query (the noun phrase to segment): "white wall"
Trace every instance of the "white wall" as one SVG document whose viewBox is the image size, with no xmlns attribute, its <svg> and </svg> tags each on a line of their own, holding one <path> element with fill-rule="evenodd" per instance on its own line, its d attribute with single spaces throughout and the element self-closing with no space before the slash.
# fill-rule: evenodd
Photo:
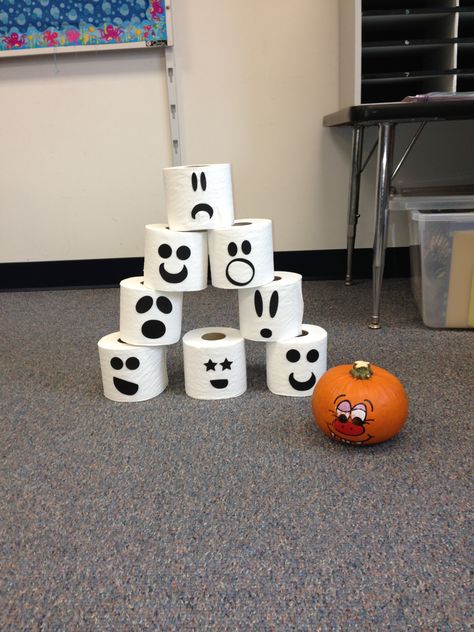
<svg viewBox="0 0 474 632">
<path fill-rule="evenodd" d="M 330 0 L 174 0 L 173 7 L 179 114 L 183 162 L 231 162 L 237 217 L 269 217 L 273 219 L 275 251 L 345 248 L 349 168 L 350 130 L 322 128 L 322 117 L 338 107 L 338 3 Z M 35 56 L 0 60 L 0 262 L 60 260 L 143 256 L 144 224 L 165 221 L 161 168 L 171 165 L 171 155 L 164 56 L 157 50 L 126 51 Z M 373 230 L 373 174 L 370 170 L 362 194 L 363 215 L 359 224 L 359 247 L 371 246 Z M 404 245 L 403 228 L 391 230 L 391 243 Z"/>
</svg>

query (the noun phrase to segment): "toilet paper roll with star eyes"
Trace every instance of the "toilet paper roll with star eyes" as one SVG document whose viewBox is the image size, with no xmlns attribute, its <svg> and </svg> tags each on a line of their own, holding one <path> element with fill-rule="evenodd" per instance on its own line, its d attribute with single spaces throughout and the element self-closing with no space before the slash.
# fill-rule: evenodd
<svg viewBox="0 0 474 632">
<path fill-rule="evenodd" d="M 167 217 L 169 225 L 172 230 L 183 231 L 218 228 L 232 225 L 234 221 L 234 212 L 231 168 L 230 164 L 204 164 L 200 165 L 177 166 L 163 169 Z"/>
<path fill-rule="evenodd" d="M 237 329 L 225 327 L 209 327 L 189 331 L 183 337 L 184 372 L 186 393 L 191 397 L 198 399 L 214 400 L 230 398 L 238 396 L 245 392 L 247 387 L 245 348 L 244 339 Z"/>
<path fill-rule="evenodd" d="M 151 290 L 144 285 L 143 277 L 132 277 L 120 281 L 120 337 L 125 343 L 140 345 L 166 345 L 178 342 L 181 335 L 182 314 L 183 292 L 168 292 Z"/>
<path fill-rule="evenodd" d="M 211 272 L 211 281 L 213 286 L 225 289 L 240 289 L 246 287 L 257 287 L 271 282 L 274 276 L 272 223 L 269 219 L 239 219 L 233 226 L 209 231 L 208 236 L 209 257 Z"/>
<path fill-rule="evenodd" d="M 302 291 L 302 275 L 290 272 L 275 271 L 273 281 L 265 285 L 254 288 L 238 289 L 240 331 L 245 339 L 257 341 L 271 341 L 292 338 L 301 334 L 304 306 Z"/>
<path fill-rule="evenodd" d="M 144 271 L 144 285 L 150 289 L 174 292 L 197 291 L 207 288 L 208 268 L 207 232 L 203 231 L 183 232 L 173 231 L 165 224 L 150 224 L 145 226 Z"/>
<path fill-rule="evenodd" d="M 302 333 L 294 338 L 266 343 L 266 377 L 269 390 L 278 395 L 300 397 L 311 396 L 317 382 L 327 369 L 327 333 L 322 327 L 302 323 Z"/>
<path fill-rule="evenodd" d="M 114 332 L 99 339 L 98 346 L 104 395 L 109 399 L 120 402 L 136 402 L 150 399 L 158 395 L 166 388 L 168 381 L 166 361 L 166 346 L 145 346 L 129 345 L 122 341 L 119 332 Z"/>
</svg>

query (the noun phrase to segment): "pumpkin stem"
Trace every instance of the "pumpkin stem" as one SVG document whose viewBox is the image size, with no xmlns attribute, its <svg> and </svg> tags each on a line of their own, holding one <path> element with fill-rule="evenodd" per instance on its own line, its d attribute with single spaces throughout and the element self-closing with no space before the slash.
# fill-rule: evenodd
<svg viewBox="0 0 474 632">
<path fill-rule="evenodd" d="M 369 379 L 373 374 L 371 367 L 369 362 L 363 361 L 355 361 L 350 372 L 353 377 L 357 379 L 364 380 Z"/>
</svg>

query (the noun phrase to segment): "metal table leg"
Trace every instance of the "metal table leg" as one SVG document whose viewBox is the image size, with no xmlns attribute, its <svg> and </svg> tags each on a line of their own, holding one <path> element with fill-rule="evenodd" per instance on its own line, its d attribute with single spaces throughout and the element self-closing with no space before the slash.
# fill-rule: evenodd
<svg viewBox="0 0 474 632">
<path fill-rule="evenodd" d="M 362 169 L 361 164 L 363 148 L 364 131 L 364 127 L 357 125 L 353 127 L 352 136 L 352 162 L 348 218 L 347 241 L 347 263 L 345 285 L 351 285 L 352 281 L 352 264 L 356 232 L 357 223 L 359 216 L 358 210 L 359 206 L 360 182 Z"/>
<path fill-rule="evenodd" d="M 375 329 L 380 328 L 379 318 L 380 310 L 380 300 L 383 277 L 387 236 L 389 209 L 388 210 L 393 157 L 394 131 L 395 124 L 390 122 L 379 123 L 378 135 L 379 141 L 378 148 L 375 206 L 376 210 L 375 230 L 373 250 L 373 313 L 369 327 Z"/>
</svg>

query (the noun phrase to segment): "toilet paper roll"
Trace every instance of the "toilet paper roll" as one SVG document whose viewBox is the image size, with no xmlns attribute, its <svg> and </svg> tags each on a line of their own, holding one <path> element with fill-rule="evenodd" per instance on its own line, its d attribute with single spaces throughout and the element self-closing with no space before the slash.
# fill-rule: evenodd
<svg viewBox="0 0 474 632">
<path fill-rule="evenodd" d="M 178 292 L 203 290 L 207 287 L 208 267 L 207 235 L 206 231 L 183 232 L 173 231 L 165 224 L 150 224 L 145 226 L 144 279 L 144 284 L 151 289 Z"/>
<path fill-rule="evenodd" d="M 234 213 L 231 168 L 230 164 L 204 164 L 164 168 L 163 173 L 165 189 L 166 209 L 169 225 L 172 230 L 182 231 L 217 228 L 233 225 Z"/>
<path fill-rule="evenodd" d="M 166 345 L 175 343 L 179 341 L 181 333 L 183 292 L 168 292 L 151 290 L 144 285 L 143 277 L 132 277 L 120 281 L 120 337 L 125 343 L 140 345 Z"/>
<path fill-rule="evenodd" d="M 302 291 L 302 276 L 296 273 L 280 271 L 276 271 L 273 281 L 265 285 L 255 288 L 238 290 L 240 330 L 244 338 L 256 341 L 273 341 L 283 339 L 292 338 L 301 334 L 304 306 Z"/>
<path fill-rule="evenodd" d="M 327 368 L 327 333 L 322 327 L 302 323 L 302 334 L 290 339 L 266 343 L 266 371 L 267 383 L 269 390 L 278 395 L 301 397 L 311 396 L 315 385 Z"/>
<path fill-rule="evenodd" d="M 183 337 L 184 372 L 186 393 L 193 398 L 212 400 L 235 397 L 245 392 L 247 387 L 244 339 L 237 329 L 225 327 L 209 327 L 189 331 Z"/>
<path fill-rule="evenodd" d="M 219 288 L 228 289 L 239 289 L 245 287 L 257 287 L 271 282 L 274 276 L 272 222 L 268 219 L 243 219 L 236 222 L 233 226 L 209 231 L 208 238 L 212 285 Z"/>
<path fill-rule="evenodd" d="M 168 381 L 166 362 L 166 347 L 150 347 L 130 345 L 122 341 L 119 332 L 115 332 L 101 338 L 98 343 L 99 354 L 104 394 L 109 399 L 121 402 L 135 402 L 150 399 L 158 395 L 166 388 Z"/>
</svg>

